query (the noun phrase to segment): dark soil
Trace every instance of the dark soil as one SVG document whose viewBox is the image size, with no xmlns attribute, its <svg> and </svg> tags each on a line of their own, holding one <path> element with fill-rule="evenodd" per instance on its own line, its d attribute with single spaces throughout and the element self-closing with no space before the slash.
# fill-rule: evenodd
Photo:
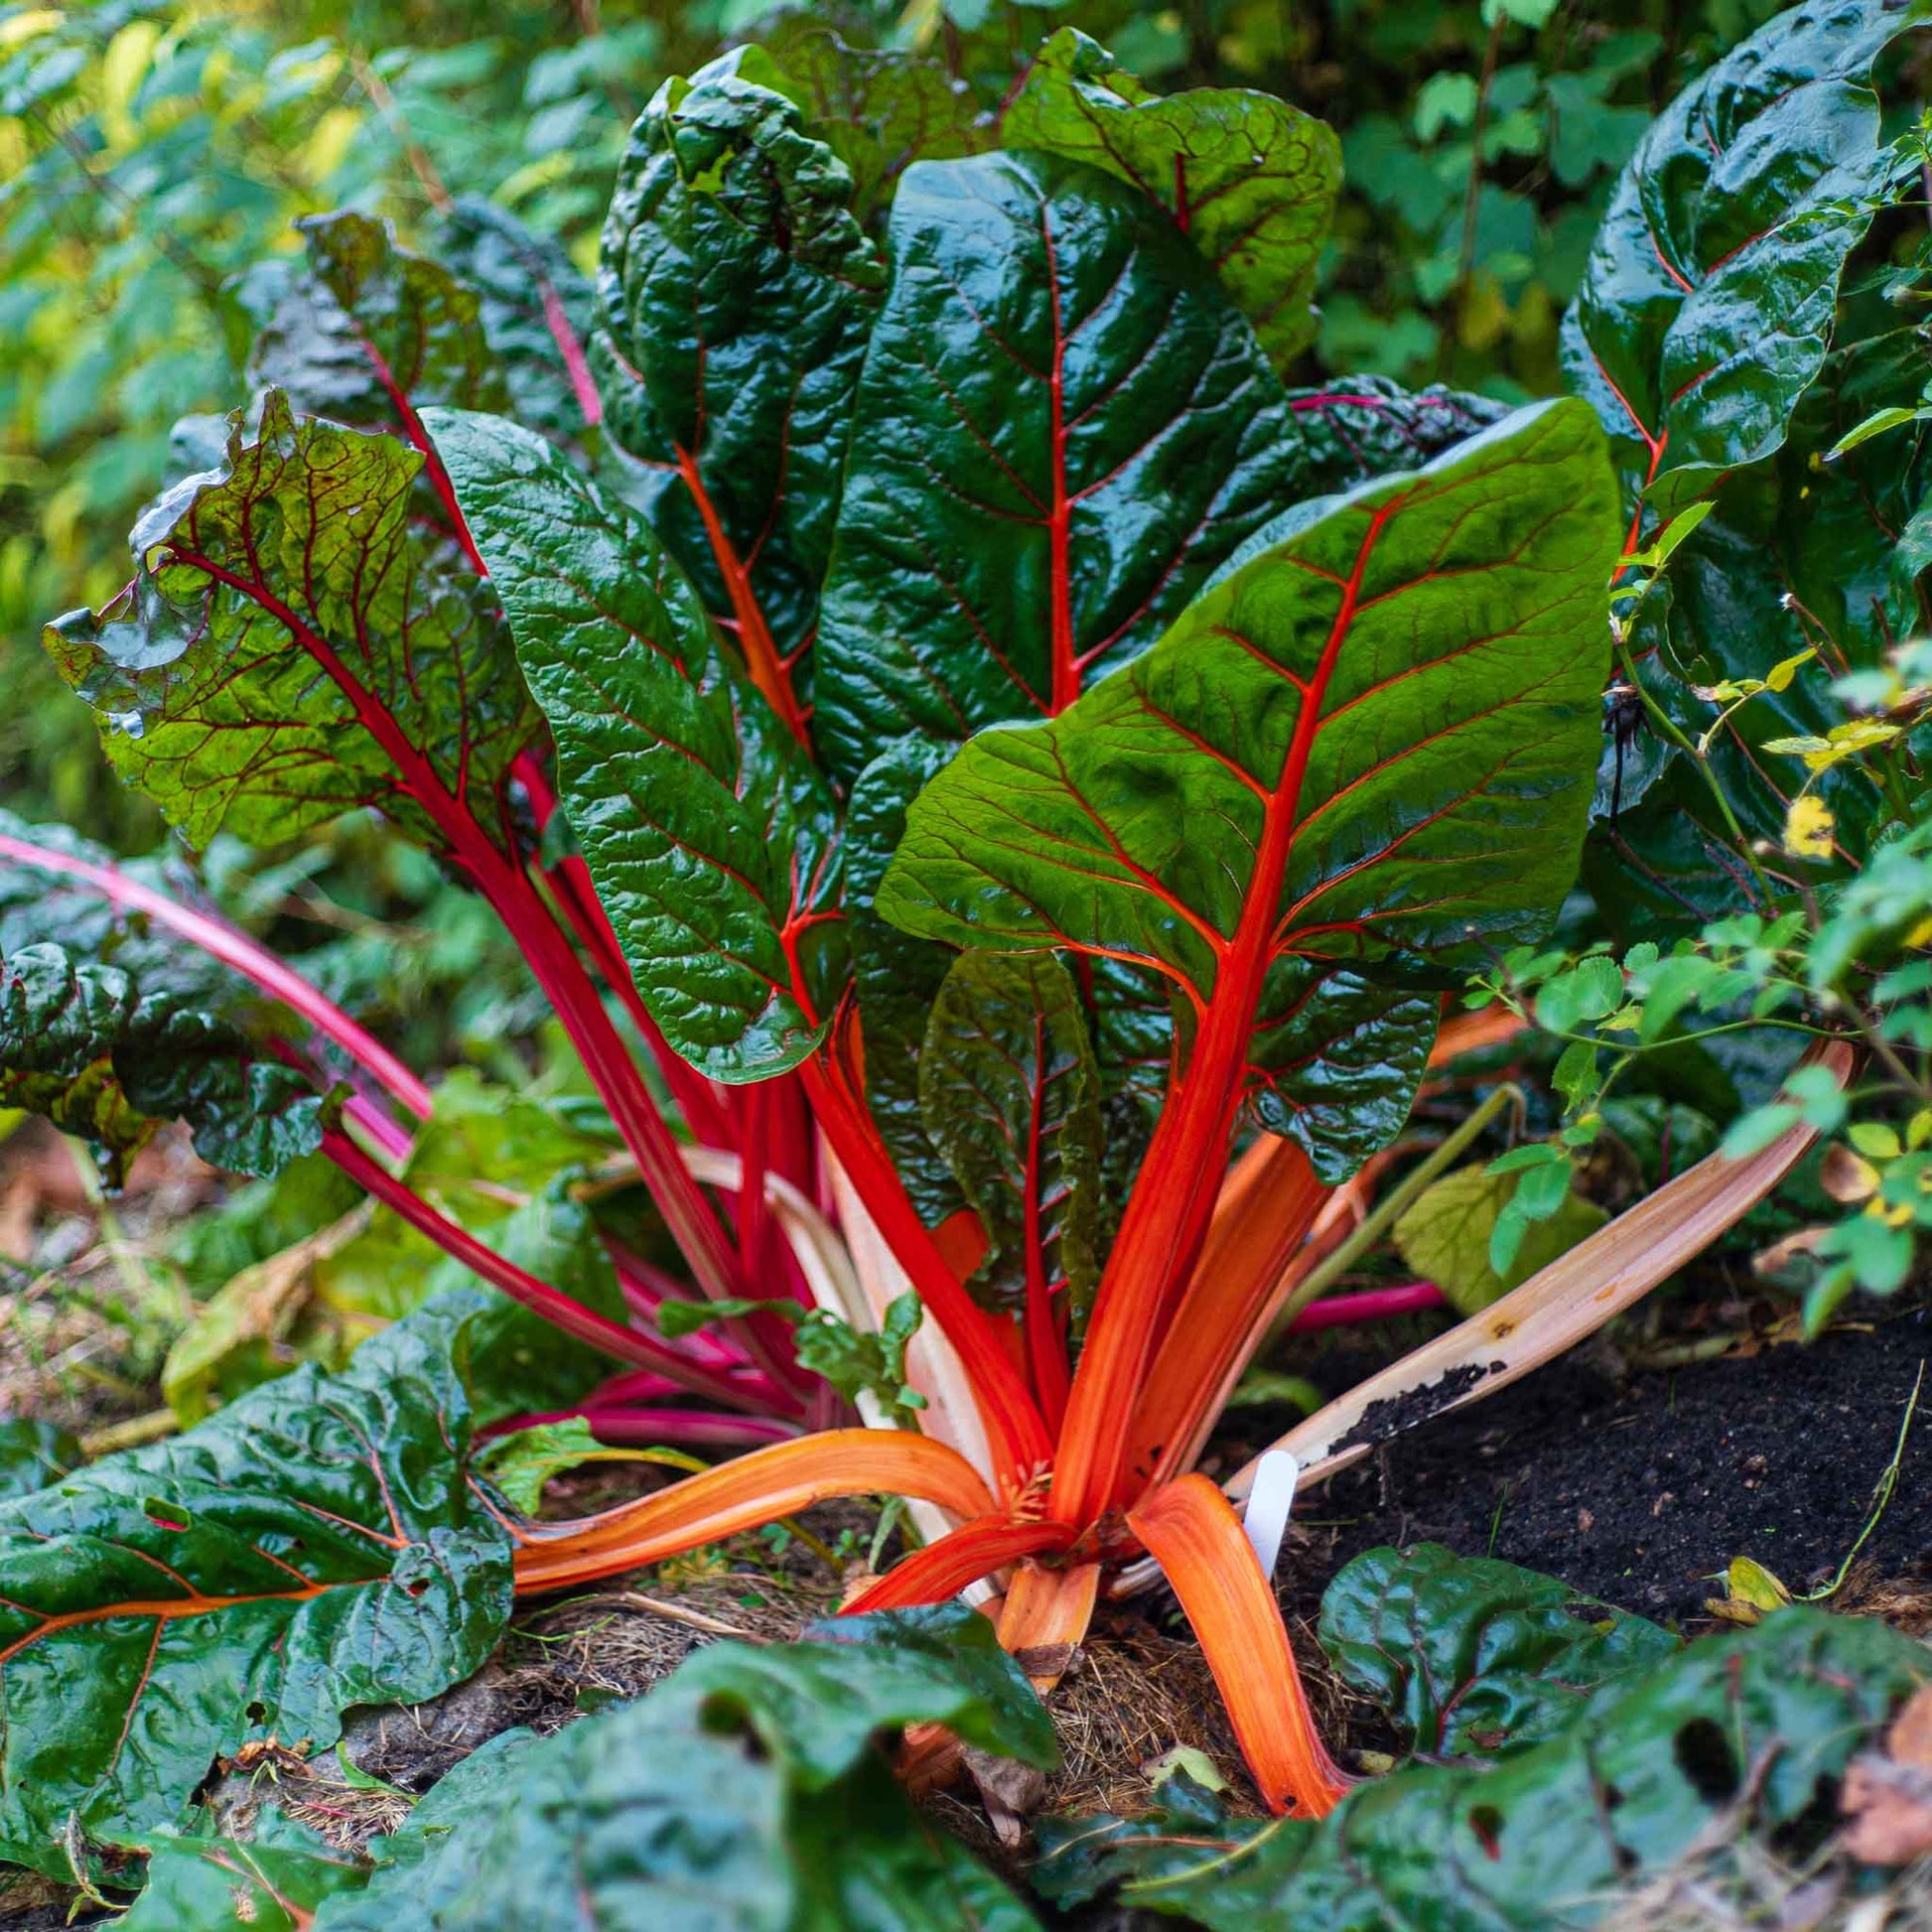
<svg viewBox="0 0 1932 1932">
<path fill-rule="evenodd" d="M 1830 1580 L 1865 1525 L 1922 1362 L 1932 1361 L 1932 1311 L 1889 1309 L 1819 1338 L 1670 1369 L 1630 1372 L 1607 1347 L 1571 1356 L 1458 1415 L 1423 1426 L 1335 1479 L 1298 1511 L 1309 1587 L 1294 1594 L 1311 1615 L 1325 1582 L 1349 1558 L 1377 1544 L 1439 1541 L 1465 1555 L 1490 1554 L 1553 1575 L 1609 1603 L 1680 1624 L 1700 1619 L 1731 1557 L 1749 1556 L 1798 1593 Z M 1861 1554 L 1861 1574 L 1932 1587 L 1932 1385 L 1913 1420 L 1894 1495 Z"/>
</svg>

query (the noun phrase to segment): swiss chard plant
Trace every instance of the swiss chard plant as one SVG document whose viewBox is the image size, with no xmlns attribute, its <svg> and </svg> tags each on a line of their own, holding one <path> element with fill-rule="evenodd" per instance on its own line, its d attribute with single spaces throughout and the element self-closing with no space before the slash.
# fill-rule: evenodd
<svg viewBox="0 0 1932 1932">
<path fill-rule="evenodd" d="M 1573 328 L 1582 395 L 1520 408 L 1371 380 L 1287 388 L 1337 173 L 1328 130 L 1284 104 L 1230 89 L 1153 98 L 1080 36 L 1054 38 L 995 124 L 960 125 L 903 168 L 811 114 L 825 76 L 750 48 L 663 87 L 636 124 L 611 207 L 596 287 L 495 215 L 452 216 L 439 261 L 354 214 L 311 223 L 305 256 L 236 288 L 259 393 L 221 427 L 187 426 L 183 474 L 136 526 L 134 579 L 112 603 L 50 627 L 56 663 L 98 714 L 111 758 L 186 839 L 292 840 L 348 811 L 378 811 L 489 903 L 523 953 L 604 1111 L 604 1137 L 558 1133 L 556 1186 L 517 1195 L 464 1163 L 461 1082 L 434 1094 L 336 1005 L 172 880 L 116 869 L 57 831 L 2 827 L 0 1093 L 128 1158 L 163 1118 L 184 1118 L 209 1160 L 248 1173 L 318 1150 L 375 1198 L 395 1257 L 441 1253 L 620 1367 L 586 1397 L 528 1388 L 523 1409 L 600 1435 L 765 1447 L 594 1519 L 530 1524 L 481 1490 L 442 1498 L 445 1536 L 474 1535 L 532 1593 L 615 1574 L 850 1492 L 913 1498 L 933 1533 L 851 1607 L 916 1606 L 1008 1572 L 1000 1640 L 1037 1657 L 1079 1640 L 1101 1589 L 1153 1559 L 1194 1623 L 1265 1800 L 1324 1812 L 1344 1786 L 1308 1714 L 1278 1605 L 1229 1500 L 1192 1466 L 1224 1401 L 1360 1174 L 1400 1133 L 1427 1065 L 1469 1035 L 1438 1022 L 1469 971 L 1542 937 L 1571 888 L 1587 836 L 1612 656 L 1649 647 L 1628 609 L 1691 496 L 1770 464 L 1824 362 L 1781 360 L 1888 192 L 1865 75 L 1896 20 L 1877 4 L 1776 22 L 1738 61 L 1804 84 L 1700 83 L 1632 162 Z M 217 1553 L 247 1572 L 69 1579 L 0 1655 L 11 1711 L 50 1643 L 119 1643 L 131 1617 L 163 1653 L 179 1618 L 300 1619 L 402 1575 L 375 1553 L 421 1539 L 363 1515 L 353 1576 L 258 1538 Z M 1789 219 L 1825 235 L 1796 282 L 1750 241 L 1751 193 L 1700 155 L 1791 96 L 1821 117 Z M 1542 1312 L 1507 1358 L 1516 1374 L 1620 1307 L 1574 1267 L 1519 1288 Z M 1811 1138 L 1793 1122 L 1768 1157 L 1695 1174 L 1698 1240 L 1744 1211 Z M 1624 289 L 1629 226 L 1687 167 L 1693 161 L 1668 288 Z M 113 1749 L 73 1800 L 122 1834 Z M 1626 1301 L 1685 1257 L 1675 1232 L 1621 1271 Z M 595 1217 L 607 1188 L 635 1183 L 651 1202 L 628 1230 Z M 280 1479 L 254 1471 L 240 1492 L 270 1508 Z"/>
</svg>

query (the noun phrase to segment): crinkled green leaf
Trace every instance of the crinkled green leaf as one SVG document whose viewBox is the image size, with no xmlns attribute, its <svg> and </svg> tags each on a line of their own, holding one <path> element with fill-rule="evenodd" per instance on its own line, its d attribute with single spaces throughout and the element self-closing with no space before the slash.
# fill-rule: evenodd
<svg viewBox="0 0 1932 1932">
<path fill-rule="evenodd" d="M 1540 930 L 1569 889 L 1587 806 L 1607 649 L 1600 596 L 1618 538 L 1614 487 L 1598 428 L 1586 408 L 1571 401 L 1523 410 L 1426 469 L 1314 504 L 1261 536 L 1151 651 L 1049 723 L 980 733 L 919 796 L 877 904 L 905 929 L 952 943 L 1020 951 L 1065 946 L 1145 963 L 1173 983 L 1223 1055 L 1246 1048 L 1245 1081 L 1269 1127 L 1300 1139 L 1325 1179 L 1340 1179 L 1401 1126 L 1435 1031 L 1437 974 L 1475 945 L 1511 944 Z"/>
<path fill-rule="evenodd" d="M 421 1702 L 476 1670 L 494 1646 L 510 1607 L 508 1537 L 471 1493 L 462 1466 L 473 1421 L 462 1369 L 472 1298 L 391 1327 L 334 1379 L 307 1367 L 236 1402 L 198 1429 L 172 1441 L 103 1459 L 40 1492 L 0 1505 L 0 1856 L 61 1876 L 69 1867 L 58 1842 L 72 1817 L 89 1839 L 141 1845 L 152 1832 L 177 1830 L 211 1763 L 253 1735 L 331 1742 L 349 1705 Z"/>
<path fill-rule="evenodd" d="M 77 1439 L 56 1425 L 43 1420 L 14 1417 L 0 1420 L 0 1499 L 29 1495 L 65 1475 L 83 1459 Z"/>
<path fill-rule="evenodd" d="M 253 436 L 235 419 L 222 472 L 185 479 L 144 516 L 133 536 L 139 570 L 132 584 L 97 616 L 76 611 L 48 627 L 47 644 L 64 676 L 97 711 L 113 764 L 199 846 L 223 828 L 257 844 L 279 843 L 354 807 L 377 806 L 421 836 L 430 828 L 420 799 L 432 789 L 497 822 L 490 793 L 536 724 L 489 587 L 444 564 L 410 528 L 410 494 L 424 458 L 395 439 L 293 418 L 287 397 L 270 392 Z"/>
<path fill-rule="evenodd" d="M 280 1819 L 269 1829 L 245 1842 L 229 1838 L 156 1834 L 151 1838 L 145 1889 L 119 1925 L 127 1932 L 306 1932 L 322 1902 L 334 1896 L 358 1891 L 367 1880 L 369 1866 L 352 1855 L 336 1849 L 302 1827 Z"/>
<path fill-rule="evenodd" d="M 724 659 L 691 588 L 636 511 L 614 499 L 534 434 L 493 418 L 433 411 L 427 419 L 506 613 L 530 687 L 552 726 L 563 801 L 603 903 L 653 1017 L 680 1053 L 723 1080 L 761 1079 L 795 1064 L 813 1050 L 842 973 L 837 823 L 829 788 L 762 699 Z"/>
<path fill-rule="evenodd" d="M 1233 1820 L 1203 1793 L 1170 1784 L 1168 1807 L 1133 1821 L 1098 1818 L 1042 1821 L 1034 1882 L 1052 1903 L 1068 1907 L 1124 1880 L 1123 1901 L 1194 1920 L 1211 1932 L 1253 1932 L 1258 1925 L 1319 1926 L 1323 1932 L 1540 1932 L 1596 1925 L 1609 1905 L 1693 1851 L 1722 1860 L 1760 1860 L 1772 1845 L 1785 1860 L 1806 1858 L 1836 1826 L 1836 1786 L 1853 1754 L 1874 1742 L 1895 1707 L 1932 1676 L 1925 1647 L 1877 1622 L 1800 1606 L 1773 1613 L 1756 1630 L 1710 1637 L 1590 1698 L 1561 1732 L 1498 1763 L 1414 1766 L 1359 1788 L 1322 1822 Z"/>
<path fill-rule="evenodd" d="M 1536 1744 L 1560 1732 L 1605 1688 L 1667 1659 L 1681 1646 L 1677 1637 L 1654 1623 L 1580 1596 L 1557 1580 L 1492 1559 L 1462 1559 L 1441 1545 L 1425 1543 L 1403 1550 L 1375 1549 L 1352 1561 L 1332 1581 L 1323 1595 L 1318 1635 L 1343 1678 L 1393 1716 L 1413 1751 L 1490 1756 Z"/>
<path fill-rule="evenodd" d="M 810 1641 L 756 1650 L 729 1642 L 699 1652 L 649 1697 L 518 1749 L 483 1793 L 441 1814 L 453 1829 L 424 1858 L 377 1872 L 364 1894 L 324 1906 L 315 1932 L 377 1932 L 405 1913 L 413 1932 L 576 1932 L 586 1921 L 723 1932 L 1035 1932 L 1035 1920 L 971 1856 L 914 1811 L 872 1747 L 875 1736 L 915 1722 L 941 1723 L 980 1745 L 1040 1765 L 1052 1762 L 1051 1724 L 1017 1666 L 999 1650 L 985 1618 L 948 1606 L 918 1614 L 844 1620 L 817 1628 Z"/>
<path fill-rule="evenodd" d="M 1687 88 L 1658 116 L 1619 179 L 1562 336 L 1569 380 L 1598 409 L 1628 476 L 1664 513 L 1706 488 L 1720 472 L 1772 455 L 1783 443 L 1793 407 L 1823 364 L 1843 264 L 1871 219 L 1864 198 L 1881 189 L 1891 162 L 1878 145 L 1879 111 L 1869 72 L 1878 54 L 1911 23 L 1910 10 L 1893 0 L 1809 0 L 1780 14 Z"/>
<path fill-rule="evenodd" d="M 474 196 L 461 196 L 443 215 L 435 236 L 438 255 L 475 294 L 484 343 L 499 368 L 509 412 L 517 421 L 565 444 L 583 439 L 588 424 L 587 405 L 596 403 L 585 350 L 593 321 L 593 288 L 554 237 L 537 234 L 496 204 Z M 481 408 L 503 408 L 481 393 L 423 393 L 421 403 Z"/>
<path fill-rule="evenodd" d="M 1039 49 L 1022 89 L 1002 115 L 1002 140 L 1009 149 L 1037 149 L 1086 162 L 1124 180 L 1167 210 L 1211 266 L 1277 362 L 1285 365 L 1312 342 L 1317 322 L 1311 308 L 1317 259 L 1327 235 L 1341 179 L 1340 144 L 1327 124 L 1268 94 L 1248 89 L 1198 88 L 1160 98 L 1115 65 L 1107 50 L 1074 27 L 1062 27 Z"/>
<path fill-rule="evenodd" d="M 800 99 L 816 132 L 852 174 L 854 214 L 866 223 L 892 196 L 904 169 L 918 160 L 940 160 L 977 152 L 994 143 L 991 131 L 976 123 L 977 102 L 971 89 L 936 60 L 897 49 L 850 47 L 832 28 L 814 23 L 808 12 L 773 19 L 763 44 L 781 69 L 787 91 Z"/>
<path fill-rule="evenodd" d="M 988 724 L 1059 711 L 1103 672 L 1146 650 L 1238 545 L 1294 500 L 1295 430 L 1277 380 L 1251 330 L 1166 215 L 1131 190 L 1078 161 L 1029 152 L 916 165 L 903 177 L 890 222 L 891 288 L 867 351 L 817 651 L 818 736 L 828 760 L 848 779 L 893 739 L 911 732 L 955 741 Z"/>
<path fill-rule="evenodd" d="M 1072 976 L 1056 956 L 967 951 L 956 959 L 932 1005 L 919 1063 L 919 1087 L 928 1135 L 945 1156 L 988 1237 L 989 1251 L 972 1285 L 1004 1306 L 1018 1307 L 1031 1297 L 1065 1294 L 1064 1307 L 1077 1333 L 1097 1283 L 1103 1136 L 1098 1076 L 1087 1025 Z"/>
<path fill-rule="evenodd" d="M 198 1150 L 210 1164 L 243 1173 L 267 1174 L 320 1145 L 327 1102 L 312 1080 L 268 1055 L 255 1029 L 241 1022 L 241 1000 L 213 1012 L 166 982 L 151 987 L 118 965 L 71 955 L 54 943 L 24 946 L 0 959 L 0 1104 L 41 1114 L 101 1152 L 108 1185 L 119 1186 L 128 1164 L 163 1122 L 180 1118 L 190 1125 Z"/>
<path fill-rule="evenodd" d="M 735 624 L 756 662 L 760 628 L 779 659 L 793 660 L 809 643 L 833 529 L 854 382 L 885 272 L 852 211 L 853 182 L 845 166 L 806 123 L 767 55 L 744 48 L 660 88 L 633 129 L 604 227 L 592 357 L 612 436 L 625 451 L 662 471 L 663 488 L 652 509 L 655 526 L 714 614 Z"/>
</svg>

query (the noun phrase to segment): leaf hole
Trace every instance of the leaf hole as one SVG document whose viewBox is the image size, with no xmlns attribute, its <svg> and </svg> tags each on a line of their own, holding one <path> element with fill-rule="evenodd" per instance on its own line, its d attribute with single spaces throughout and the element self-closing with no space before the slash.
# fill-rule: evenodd
<svg viewBox="0 0 1932 1932">
<path fill-rule="evenodd" d="M 419 1598 L 425 1594 L 430 1586 L 429 1580 L 425 1578 L 419 1578 L 403 1586 L 405 1592 L 413 1598 Z"/>
<path fill-rule="evenodd" d="M 1486 1804 L 1474 1807 L 1468 1815 L 1468 1825 L 1490 1861 L 1500 1860 L 1502 1853 L 1500 1838 L 1503 1822 L 1502 1814 L 1495 1806 Z"/>
<path fill-rule="evenodd" d="M 1740 1769 L 1728 1738 L 1716 1721 L 1707 1717 L 1695 1719 L 1681 1727 L 1673 1739 L 1673 1754 L 1680 1770 L 1706 1803 L 1723 1804 L 1736 1797 L 1741 1785 Z"/>
<path fill-rule="evenodd" d="M 250 1725 L 259 1725 L 265 1722 L 268 1714 L 265 1704 L 259 1700 L 253 1700 L 246 1705 L 244 1715 Z"/>
</svg>

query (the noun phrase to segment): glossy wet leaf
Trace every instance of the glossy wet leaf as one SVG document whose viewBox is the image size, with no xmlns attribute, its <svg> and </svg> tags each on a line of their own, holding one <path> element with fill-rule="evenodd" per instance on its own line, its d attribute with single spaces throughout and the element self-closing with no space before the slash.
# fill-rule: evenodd
<svg viewBox="0 0 1932 1932">
<path fill-rule="evenodd" d="M 1278 364 L 1285 364 L 1312 342 L 1316 325 L 1311 306 L 1318 252 L 1326 238 L 1341 178 L 1340 144 L 1327 124 L 1266 93 L 1239 88 L 1197 88 L 1158 97 L 1116 65 L 1108 51 L 1076 28 L 1062 27 L 1039 49 L 1022 89 L 1002 115 L 1002 140 L 1009 149 L 1037 149 L 1078 159 L 1126 181 L 1169 212 L 1213 269 Z"/>
<path fill-rule="evenodd" d="M 854 383 L 885 273 L 852 211 L 852 177 L 783 90 L 782 76 L 761 50 L 743 49 L 660 88 L 632 131 L 604 227 L 593 359 L 611 434 L 628 453 L 659 470 L 663 487 L 652 509 L 655 526 L 714 614 L 734 627 L 768 699 L 780 684 L 803 684 L 804 663 L 787 672 L 809 641 L 832 534 Z"/>
<path fill-rule="evenodd" d="M 1563 334 L 1564 364 L 1572 385 L 1598 409 L 1627 477 L 1664 512 L 1706 489 L 1724 470 L 1769 456 L 1782 445 L 1793 408 L 1824 360 L 1842 266 L 1870 221 L 1864 198 L 1881 189 L 1890 163 L 1878 146 L 1879 106 L 1868 76 L 1875 57 L 1909 24 L 1909 12 L 1884 0 L 1812 0 L 1781 13 L 1677 96 L 1652 125 L 1618 181 Z"/>
<path fill-rule="evenodd" d="M 849 778 L 892 740 L 909 732 L 955 741 L 988 724 L 1059 711 L 1101 674 L 1145 650 L 1237 546 L 1295 498 L 1293 431 L 1276 378 L 1252 332 L 1170 219 L 1133 191 L 1081 163 L 1030 152 L 918 165 L 905 172 L 889 229 L 892 284 L 867 351 L 817 650 L 818 738 L 830 762 Z"/>
<path fill-rule="evenodd" d="M 1393 1717 L 1412 1751 L 1492 1756 L 1542 1742 L 1563 1730 L 1606 1687 L 1662 1662 L 1679 1650 L 1680 1639 L 1656 1624 L 1584 1597 L 1555 1579 L 1496 1560 L 1461 1558 L 1440 1545 L 1426 1543 L 1403 1550 L 1375 1549 L 1354 1560 L 1335 1577 L 1323 1595 L 1319 1632 L 1323 1647 L 1346 1680 Z"/>
<path fill-rule="evenodd" d="M 928 1134 L 946 1158 L 988 1237 L 989 1252 L 972 1285 L 1005 1306 L 1020 1307 L 1030 1295 L 1059 1296 L 1077 1334 L 1096 1285 L 1103 1136 L 1098 1073 L 1077 988 L 1067 968 L 1053 955 L 1009 955 L 969 950 L 954 962 L 931 1007 L 919 1064 L 920 1093 Z"/>
<path fill-rule="evenodd" d="M 1034 1881 L 1052 1903 L 1071 1906 L 1124 1879 L 1123 1901 L 1193 1919 L 1211 1932 L 1251 1932 L 1259 1924 L 1306 1924 L 1333 1932 L 1535 1932 L 1595 1925 L 1610 1903 L 1699 1849 L 1713 1884 L 1732 1860 L 1806 1857 L 1834 1826 L 1836 1786 L 1852 1756 L 1879 1735 L 1890 1713 L 1932 1673 L 1923 1647 L 1878 1622 L 1799 1607 L 1777 1612 L 1752 1631 L 1707 1638 L 1591 1700 L 1563 1731 L 1494 1765 L 1417 1765 L 1360 1787 L 1320 1824 L 1234 1819 L 1201 1792 L 1171 1787 L 1168 1808 L 1133 1821 L 1087 1818 L 1043 1823 Z"/>
<path fill-rule="evenodd" d="M 1503 945 L 1540 930 L 1568 888 L 1587 806 L 1607 646 L 1599 600 L 1617 538 L 1613 484 L 1596 424 L 1579 403 L 1524 410 L 1430 467 L 1290 515 L 1188 609 L 1157 648 L 1049 723 L 981 733 L 923 791 L 878 898 L 881 911 L 909 930 L 955 944 L 1024 952 L 1060 946 L 1142 962 L 1170 982 L 1223 1054 L 1245 1045 L 1246 1084 L 1266 1125 L 1303 1142 L 1324 1179 L 1340 1179 L 1400 1127 L 1435 1031 L 1437 976 L 1476 940 Z"/>
<path fill-rule="evenodd" d="M 329 1897 L 358 1891 L 367 1880 L 368 1866 L 354 1855 L 336 1849 L 308 1830 L 264 1810 L 262 1826 L 245 1842 L 234 1838 L 156 1834 L 151 1842 L 145 1888 L 120 1925 L 128 1932 L 308 1932 L 316 1911 Z"/>
<path fill-rule="evenodd" d="M 242 1399 L 184 1437 L 103 1459 L 46 1489 L 0 1506 L 0 1684 L 7 1720 L 0 1755 L 0 1856 L 60 1876 L 69 1868 L 59 1841 L 71 1816 L 87 1839 L 141 1845 L 151 1832 L 177 1830 L 212 1762 L 254 1735 L 331 1742 L 349 1705 L 421 1702 L 473 1672 L 494 1647 L 510 1605 L 508 1538 L 471 1493 L 461 1466 L 472 1423 L 461 1367 L 468 1302 L 391 1327 L 334 1379 L 307 1367 Z"/>
<path fill-rule="evenodd" d="M 235 418 L 222 471 L 184 480 L 145 515 L 132 537 L 139 567 L 131 585 L 97 616 L 76 611 L 48 627 L 47 644 L 66 680 L 95 708 L 113 765 L 198 846 L 223 828 L 254 843 L 276 844 L 359 806 L 381 808 L 420 836 L 430 828 L 420 799 L 433 792 L 495 822 L 490 792 L 537 725 L 489 589 L 441 561 L 443 549 L 410 529 L 411 494 L 424 458 L 395 439 L 293 418 L 287 398 L 271 392 L 253 435 Z"/>
<path fill-rule="evenodd" d="M 1052 1761 L 1051 1725 L 1017 1666 L 1000 1651 L 984 1618 L 950 1605 L 934 1612 L 819 1625 L 803 1643 L 759 1649 L 727 1642 L 699 1652 L 650 1696 L 520 1749 L 481 1800 L 449 1817 L 453 1830 L 419 1862 L 378 1874 L 362 1896 L 324 1909 L 316 1932 L 354 1932 L 390 1924 L 400 1903 L 427 1932 L 573 1932 L 585 1922 L 671 1924 L 733 1932 L 844 1932 L 851 1927 L 1031 1932 L 1035 1919 L 954 1841 L 914 1812 L 878 1754 L 874 1739 L 913 1722 L 938 1722 L 984 1747 L 1040 1765 Z"/>
<path fill-rule="evenodd" d="M 827 946 L 838 896 L 838 836 L 829 788 L 765 703 L 724 656 L 691 588 L 637 512 L 608 494 L 535 434 L 496 419 L 431 411 L 428 421 L 508 619 L 531 690 L 552 726 L 563 802 L 603 903 L 652 1016 L 678 1050 L 718 1078 L 763 1078 L 799 1062 L 820 1039 L 820 1018 L 799 997 L 829 1004 L 841 963 Z"/>
</svg>

